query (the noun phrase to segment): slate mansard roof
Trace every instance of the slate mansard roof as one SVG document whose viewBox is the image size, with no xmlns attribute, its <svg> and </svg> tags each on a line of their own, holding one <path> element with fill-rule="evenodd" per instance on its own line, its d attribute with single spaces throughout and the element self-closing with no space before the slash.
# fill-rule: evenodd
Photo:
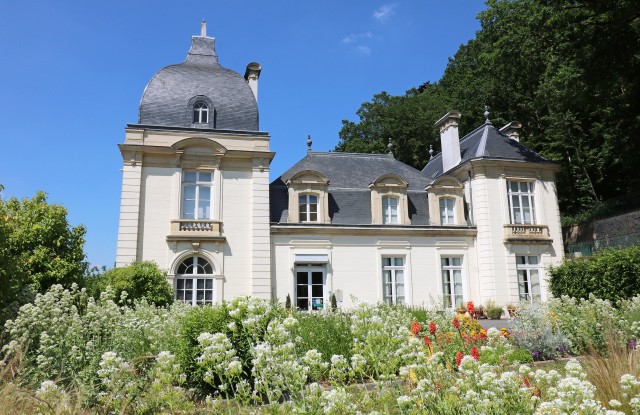
<svg viewBox="0 0 640 415">
<path fill-rule="evenodd" d="M 215 39 L 204 36 L 193 36 L 191 48 L 184 63 L 164 67 L 156 73 L 146 87 L 141 100 L 139 110 L 139 124 L 154 126 L 185 127 L 189 128 L 200 127 L 192 125 L 193 117 L 192 106 L 198 101 L 203 101 L 216 110 L 209 113 L 210 123 L 204 127 L 221 130 L 258 131 L 258 110 L 256 100 L 248 84 L 240 73 L 221 67 L 215 49 Z"/>
<path fill-rule="evenodd" d="M 493 159 L 548 164 L 555 164 L 532 150 L 504 134 L 497 129 L 490 123 L 485 123 L 461 139 L 460 144 L 461 160 L 459 166 L 468 161 L 476 159 Z M 423 169 L 422 172 L 428 179 L 433 180 L 444 174 L 442 160 L 442 154 L 438 153 Z"/>
<path fill-rule="evenodd" d="M 384 174 L 396 174 L 408 181 L 407 192 L 411 225 L 429 225 L 428 204 L 427 194 L 424 189 L 430 182 L 421 172 L 395 159 L 391 155 L 369 154 L 311 152 L 270 184 L 271 222 L 284 223 L 288 221 L 288 196 L 286 182 L 296 174 L 303 171 L 315 171 L 325 176 L 329 181 L 328 191 L 329 195 L 329 214 L 332 224 L 359 225 L 371 224 L 372 218 L 371 199 L 369 185 Z"/>
</svg>

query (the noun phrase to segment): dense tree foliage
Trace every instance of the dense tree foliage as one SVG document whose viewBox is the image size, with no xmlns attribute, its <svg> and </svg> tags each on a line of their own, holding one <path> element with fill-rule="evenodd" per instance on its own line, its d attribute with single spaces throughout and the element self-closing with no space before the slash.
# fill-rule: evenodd
<svg viewBox="0 0 640 415">
<path fill-rule="evenodd" d="M 32 300 L 31 295 L 37 292 L 44 292 L 54 284 L 69 286 L 75 282 L 81 283 L 88 267 L 83 249 L 85 230 L 83 226 L 71 227 L 68 222 L 66 209 L 60 205 L 47 203 L 46 193 L 38 192 L 33 198 L 0 200 L 0 320 L 15 311 L 19 305 Z"/>
<path fill-rule="evenodd" d="M 448 110 L 456 109 L 464 113 L 460 128 L 465 134 L 481 123 L 485 104 L 491 108 L 491 119 L 496 127 L 514 119 L 522 122 L 522 142 L 548 158 L 562 163 L 562 170 L 558 177 L 561 209 L 564 214 L 576 214 L 620 194 L 640 192 L 640 177 L 633 170 L 640 162 L 640 154 L 637 150 L 640 132 L 640 3 L 634 0 L 583 0 L 573 1 L 551 0 L 489 0 L 485 11 L 478 15 L 482 27 L 473 39 L 458 49 L 439 81 L 411 89 L 404 96 L 393 96 L 383 92 L 375 95 L 372 101 L 364 103 L 357 112 L 359 122 L 344 121 L 336 151 L 369 152 L 384 152 L 389 138 L 394 142 L 396 158 L 421 169 L 429 158 L 429 145 L 439 150 L 438 134 L 433 123 Z"/>
<path fill-rule="evenodd" d="M 134 263 L 124 267 L 115 268 L 108 270 L 101 274 L 92 276 L 89 280 L 91 281 L 89 285 L 94 296 L 98 297 L 100 292 L 105 291 L 109 285 L 119 299 L 124 290 L 127 294 L 127 299 L 134 300 L 145 298 L 150 303 L 160 306 L 164 306 L 173 303 L 173 294 L 172 289 L 167 280 L 167 276 L 166 271 L 159 269 L 156 263 L 151 261 L 146 261 L 139 263 Z"/>
</svg>

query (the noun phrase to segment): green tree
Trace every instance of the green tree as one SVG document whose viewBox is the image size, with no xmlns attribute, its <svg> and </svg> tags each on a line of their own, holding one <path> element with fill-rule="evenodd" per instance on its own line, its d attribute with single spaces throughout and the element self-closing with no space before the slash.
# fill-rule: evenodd
<svg viewBox="0 0 640 415">
<path fill-rule="evenodd" d="M 29 293 L 44 292 L 54 284 L 61 284 L 67 287 L 74 283 L 81 284 L 88 267 L 83 249 L 86 230 L 82 225 L 71 227 L 67 220 L 67 210 L 60 205 L 48 203 L 45 192 L 37 192 L 33 198 L 0 200 L 0 306 L 5 318 L 20 305 L 31 299 Z"/>
<path fill-rule="evenodd" d="M 146 261 L 139 263 L 134 263 L 124 267 L 114 268 L 106 271 L 102 274 L 97 276 L 93 276 L 93 295 L 96 296 L 108 286 L 111 286 L 118 297 L 119 297 L 123 290 L 127 292 L 127 299 L 135 300 L 145 298 L 148 302 L 161 306 L 169 305 L 173 302 L 173 293 L 170 285 L 167 280 L 167 276 L 166 272 L 158 268 L 157 263 L 150 261 Z"/>
<path fill-rule="evenodd" d="M 386 139 L 393 138 L 397 159 L 421 169 L 427 160 L 429 143 L 437 151 L 440 147 L 433 123 L 448 110 L 455 109 L 463 113 L 460 127 L 463 134 L 481 124 L 484 105 L 491 107 L 491 119 L 496 127 L 514 119 L 522 122 L 521 142 L 563 166 L 557 178 L 561 211 L 570 215 L 590 209 L 605 200 L 630 192 L 640 192 L 640 176 L 634 173 L 640 159 L 637 144 L 640 131 L 640 3 L 630 0 L 590 1 L 536 0 L 488 0 L 486 9 L 478 15 L 481 26 L 474 39 L 460 47 L 438 82 L 425 84 L 398 97 L 383 93 L 375 95 L 372 101 L 364 103 L 357 112 L 359 122 L 344 121 L 336 151 L 386 152 Z"/>
</svg>

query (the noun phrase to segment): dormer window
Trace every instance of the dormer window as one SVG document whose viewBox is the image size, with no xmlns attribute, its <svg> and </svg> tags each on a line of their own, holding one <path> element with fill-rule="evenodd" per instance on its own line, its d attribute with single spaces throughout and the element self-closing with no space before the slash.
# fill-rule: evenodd
<svg viewBox="0 0 640 415">
<path fill-rule="evenodd" d="M 313 194 L 304 194 L 299 196 L 299 222 L 318 222 L 318 196 Z"/>
<path fill-rule="evenodd" d="M 207 124 L 209 119 L 209 109 L 207 105 L 203 102 L 195 102 L 193 109 L 193 123 L 200 124 Z"/>
<path fill-rule="evenodd" d="M 330 223 L 328 204 L 328 188 L 329 182 L 328 178 L 316 171 L 302 171 L 295 174 L 286 182 L 288 186 L 288 223 Z"/>
<path fill-rule="evenodd" d="M 443 198 L 445 197 L 439 199 L 440 221 L 441 225 L 455 225 L 455 215 L 454 211 L 455 203 L 455 199 L 451 198 Z"/>
<path fill-rule="evenodd" d="M 383 224 L 398 224 L 398 208 L 399 200 L 397 197 L 383 196 L 382 199 L 382 214 Z"/>
</svg>

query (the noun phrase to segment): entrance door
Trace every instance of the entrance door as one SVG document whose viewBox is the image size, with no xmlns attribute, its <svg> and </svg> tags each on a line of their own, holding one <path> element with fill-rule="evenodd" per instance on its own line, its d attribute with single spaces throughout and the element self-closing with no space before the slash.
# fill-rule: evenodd
<svg viewBox="0 0 640 415">
<path fill-rule="evenodd" d="M 301 310 L 322 310 L 326 302 L 326 293 L 325 268 L 318 266 L 306 266 L 300 265 L 296 267 L 295 277 L 296 291 L 296 307 Z"/>
</svg>

